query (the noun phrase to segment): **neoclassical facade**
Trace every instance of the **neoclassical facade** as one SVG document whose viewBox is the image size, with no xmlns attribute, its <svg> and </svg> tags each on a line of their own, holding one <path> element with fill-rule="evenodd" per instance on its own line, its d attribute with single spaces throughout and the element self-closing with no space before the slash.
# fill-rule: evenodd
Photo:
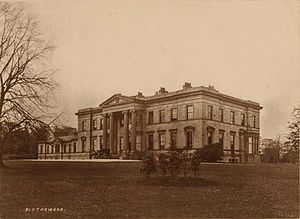
<svg viewBox="0 0 300 219">
<path fill-rule="evenodd" d="M 221 161 L 226 162 L 259 162 L 259 152 L 258 152 L 260 124 L 260 111 L 262 108 L 258 103 L 248 100 L 244 100 L 226 95 L 221 93 L 212 86 L 206 87 L 192 87 L 190 83 L 185 83 L 182 89 L 174 92 L 169 92 L 162 88 L 152 96 L 145 97 L 140 91 L 136 96 L 125 96 L 117 93 L 96 107 L 81 109 L 77 111 L 78 122 L 77 143 L 73 143 L 75 148 L 72 152 L 72 147 L 69 143 L 68 151 L 62 149 L 65 153 L 74 154 L 79 154 L 81 158 L 91 158 L 94 151 L 102 149 L 109 149 L 111 154 L 116 157 L 122 158 L 129 155 L 131 157 L 144 150 L 164 151 L 169 149 L 171 145 L 181 148 L 192 150 L 208 145 L 219 142 L 223 147 L 224 155 Z"/>
</svg>

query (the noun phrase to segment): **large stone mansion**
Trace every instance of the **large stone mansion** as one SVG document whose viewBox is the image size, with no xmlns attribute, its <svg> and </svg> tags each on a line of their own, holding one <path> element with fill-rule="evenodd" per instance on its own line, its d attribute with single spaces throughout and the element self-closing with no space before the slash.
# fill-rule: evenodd
<svg viewBox="0 0 300 219">
<path fill-rule="evenodd" d="M 171 145 L 192 150 L 218 142 L 223 146 L 224 154 L 222 162 L 259 162 L 259 155 L 258 151 L 260 128 L 259 120 L 261 107 L 258 103 L 229 96 L 221 93 L 212 86 L 206 87 L 192 87 L 190 83 L 185 83 L 182 89 L 173 92 L 169 92 L 162 88 L 152 96 L 145 96 L 140 92 L 135 96 L 125 96 L 121 94 L 116 94 L 103 102 L 97 107 L 81 109 L 76 113 L 78 120 L 78 131 L 68 136 L 63 136 L 48 142 L 39 144 L 39 159 L 70 159 L 83 158 L 88 159 L 93 158 L 93 152 L 102 149 L 108 149 L 113 156 L 123 158 L 132 157 L 139 152 L 147 150 L 162 151 L 168 150 Z"/>
</svg>

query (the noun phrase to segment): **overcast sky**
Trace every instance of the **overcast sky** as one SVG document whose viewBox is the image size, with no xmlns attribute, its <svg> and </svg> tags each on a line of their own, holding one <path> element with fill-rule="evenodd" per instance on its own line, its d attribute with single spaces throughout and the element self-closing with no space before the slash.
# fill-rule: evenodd
<svg viewBox="0 0 300 219">
<path fill-rule="evenodd" d="M 135 95 L 140 90 L 146 95 L 151 95 L 162 86 L 171 91 L 181 89 L 184 82 L 191 82 L 193 86 L 204 86 L 213 85 L 222 93 L 258 102 L 264 107 L 261 113 L 261 136 L 272 137 L 285 132 L 293 107 L 300 104 L 300 1 L 150 1 L 80 1 L 31 1 L 29 7 L 41 22 L 42 26 L 54 40 L 57 47 L 49 64 L 53 68 L 58 68 L 56 79 L 60 85 L 59 93 L 59 106 L 65 113 L 66 124 L 77 127 L 76 113 L 78 109 L 97 106 L 103 101 L 116 93 L 127 95 Z"/>
</svg>

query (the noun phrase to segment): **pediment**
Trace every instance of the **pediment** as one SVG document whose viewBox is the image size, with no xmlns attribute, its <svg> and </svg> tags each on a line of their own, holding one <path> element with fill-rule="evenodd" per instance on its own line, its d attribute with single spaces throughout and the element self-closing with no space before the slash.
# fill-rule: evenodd
<svg viewBox="0 0 300 219">
<path fill-rule="evenodd" d="M 124 96 L 120 94 L 116 94 L 114 95 L 103 102 L 98 106 L 108 106 L 117 104 L 122 103 L 131 102 L 134 100 L 130 97 Z"/>
</svg>

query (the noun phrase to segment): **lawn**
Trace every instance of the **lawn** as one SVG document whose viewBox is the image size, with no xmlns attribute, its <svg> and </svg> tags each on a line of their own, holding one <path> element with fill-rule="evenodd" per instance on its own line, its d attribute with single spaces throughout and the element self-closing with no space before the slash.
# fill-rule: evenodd
<svg viewBox="0 0 300 219">
<path fill-rule="evenodd" d="M 50 162 L 32 162 L 8 161 L 8 169 L 0 169 L 0 218 L 58 218 L 62 217 L 75 218 L 97 218 L 125 217 L 134 218 L 180 218 L 195 217 L 199 218 L 218 217 L 233 217 L 237 218 L 246 217 L 299 217 L 299 167 L 295 165 L 264 165 L 202 164 L 198 180 L 181 178 L 176 180 L 170 178 L 154 177 L 146 180 L 139 172 L 139 163 L 106 163 Z M 62 212 L 26 211 L 26 208 L 33 210 L 33 208 L 63 208 Z"/>
</svg>

